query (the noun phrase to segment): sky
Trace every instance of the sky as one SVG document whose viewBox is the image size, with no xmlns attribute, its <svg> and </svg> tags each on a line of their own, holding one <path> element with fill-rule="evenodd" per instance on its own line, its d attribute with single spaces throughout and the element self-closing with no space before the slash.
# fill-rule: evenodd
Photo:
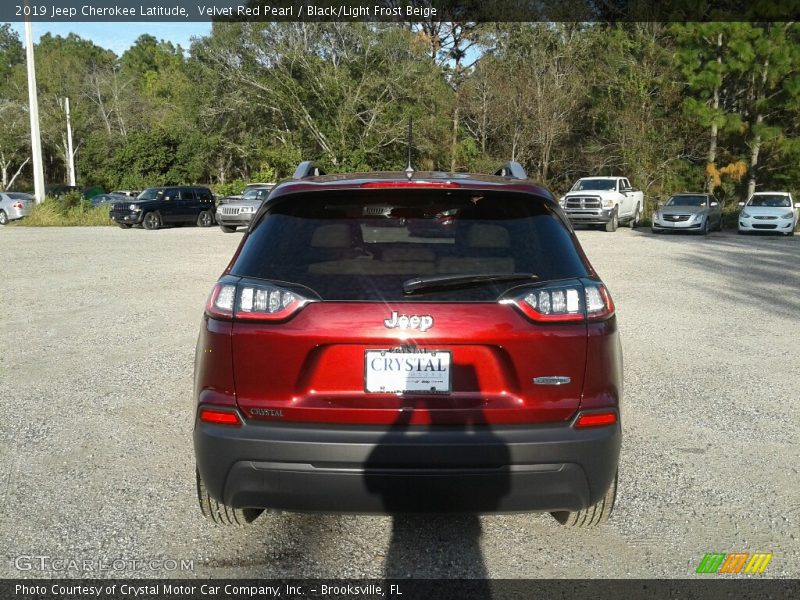
<svg viewBox="0 0 800 600">
<path fill-rule="evenodd" d="M 147 33 L 160 40 L 167 40 L 186 49 L 190 46 L 191 38 L 209 34 L 211 30 L 211 22 L 163 22 L 159 23 L 129 22 L 104 23 L 100 22 L 58 22 L 54 23 L 34 22 L 32 26 L 34 42 L 38 42 L 39 37 L 47 32 L 65 37 L 70 33 L 74 33 L 93 42 L 98 46 L 114 51 L 119 56 L 130 47 L 140 35 Z M 11 23 L 11 28 L 19 34 L 20 39 L 24 44 L 24 22 Z"/>
</svg>

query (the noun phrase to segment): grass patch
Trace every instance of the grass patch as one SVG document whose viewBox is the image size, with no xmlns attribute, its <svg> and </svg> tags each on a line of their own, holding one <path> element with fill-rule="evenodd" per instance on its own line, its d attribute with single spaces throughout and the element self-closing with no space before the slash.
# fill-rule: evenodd
<svg viewBox="0 0 800 600">
<path fill-rule="evenodd" d="M 13 222 L 15 226 L 46 227 L 79 226 L 109 226 L 114 224 L 109 217 L 110 205 L 94 207 L 87 200 L 65 197 L 61 199 L 48 198 L 41 204 L 32 206 L 26 218 Z"/>
</svg>

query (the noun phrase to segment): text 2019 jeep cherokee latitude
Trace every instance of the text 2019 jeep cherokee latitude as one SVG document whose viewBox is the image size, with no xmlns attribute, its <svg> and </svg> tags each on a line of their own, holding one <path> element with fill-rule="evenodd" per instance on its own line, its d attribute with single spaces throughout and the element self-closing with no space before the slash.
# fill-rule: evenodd
<svg viewBox="0 0 800 600">
<path fill-rule="evenodd" d="M 549 511 L 564 524 L 591 526 L 606 520 L 613 507 L 621 436 L 622 357 L 612 299 L 582 251 L 568 221 L 550 192 L 522 178 L 518 164 L 509 170 L 517 176 L 490 176 L 444 173 L 383 173 L 303 177 L 310 167 L 301 165 L 295 179 L 278 185 L 253 220 L 236 253 L 208 299 L 196 352 L 195 379 L 196 410 L 194 436 L 199 502 L 204 513 L 216 523 L 250 523 L 263 509 L 360 513 Z"/>
</svg>

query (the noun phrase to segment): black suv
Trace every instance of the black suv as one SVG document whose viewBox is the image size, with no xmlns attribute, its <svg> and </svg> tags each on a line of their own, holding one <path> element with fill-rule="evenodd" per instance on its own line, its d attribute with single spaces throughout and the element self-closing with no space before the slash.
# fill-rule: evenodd
<svg viewBox="0 0 800 600">
<path fill-rule="evenodd" d="M 214 213 L 215 206 L 213 194 L 207 187 L 182 186 L 180 187 L 168 187 L 148 188 L 132 201 L 114 203 L 109 217 L 122 228 L 129 228 L 134 225 L 142 225 L 145 229 L 152 230 L 168 225 L 195 224 L 202 227 L 207 227 L 215 224 Z"/>
</svg>

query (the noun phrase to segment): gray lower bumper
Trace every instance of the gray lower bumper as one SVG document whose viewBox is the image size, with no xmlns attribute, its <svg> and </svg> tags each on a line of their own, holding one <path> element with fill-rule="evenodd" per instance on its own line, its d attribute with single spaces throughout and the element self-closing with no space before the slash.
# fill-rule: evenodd
<svg viewBox="0 0 800 600">
<path fill-rule="evenodd" d="M 239 428 L 195 422 L 194 440 L 197 467 L 212 496 L 230 506 L 306 511 L 366 513 L 422 512 L 501 512 L 579 510 L 602 499 L 615 476 L 622 436 L 619 425 L 589 429 L 574 429 L 570 424 L 490 427 L 379 428 L 362 426 L 282 424 L 249 421 Z"/>
</svg>

